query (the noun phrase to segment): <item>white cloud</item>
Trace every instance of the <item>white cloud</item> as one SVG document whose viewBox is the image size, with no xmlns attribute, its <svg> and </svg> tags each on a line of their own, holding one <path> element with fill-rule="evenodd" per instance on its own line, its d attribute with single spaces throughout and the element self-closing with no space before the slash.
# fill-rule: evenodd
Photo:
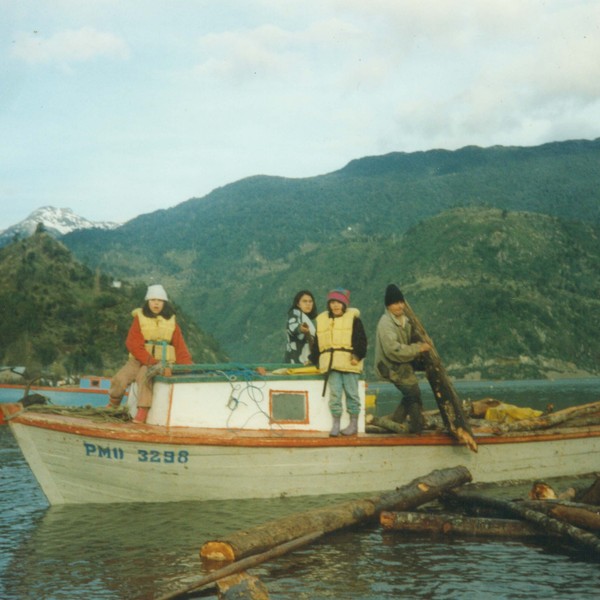
<svg viewBox="0 0 600 600">
<path fill-rule="evenodd" d="M 5 157 L 2 183 L 39 206 L 67 198 L 105 211 L 101 219 L 124 220 L 106 213 L 111 200 L 119 210 L 139 211 L 207 193 L 214 187 L 258 172 L 297 177 L 330 171 L 361 155 L 479 145 L 533 145 L 553 140 L 600 136 L 600 4 L 597 0 L 263 0 L 186 0 L 175 3 L 170 0 L 54 0 L 50 2 L 1 0 L 0 34 L 12 42 L 12 62 L 3 66 L 6 92 L 0 99 L 1 155 Z M 29 65 L 52 65 L 42 72 L 25 68 Z M 97 61 L 93 69 L 82 61 Z"/>
<path fill-rule="evenodd" d="M 36 32 L 19 34 L 15 38 L 11 53 L 13 57 L 24 61 L 30 64 L 57 63 L 62 65 L 78 62 L 84 62 L 99 57 L 104 57 L 124 59 L 129 57 L 129 49 L 126 43 L 115 34 L 98 31 L 90 27 L 83 27 L 77 30 L 65 30 L 46 38 Z"/>
</svg>

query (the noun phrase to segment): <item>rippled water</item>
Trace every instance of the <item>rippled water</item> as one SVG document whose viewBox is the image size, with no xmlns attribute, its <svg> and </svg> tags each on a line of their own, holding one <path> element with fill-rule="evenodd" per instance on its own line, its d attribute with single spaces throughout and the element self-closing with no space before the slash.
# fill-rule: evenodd
<svg viewBox="0 0 600 600">
<path fill-rule="evenodd" d="M 341 497 L 161 504 L 64 506 L 49 508 L 7 427 L 0 427 L 0 599 L 13 600 L 36 598 L 61 599 L 151 599 L 205 572 L 198 551 L 204 542 L 268 520 L 342 499 Z M 284 600 L 350 599 L 354 600 L 412 598 L 448 600 L 478 598 L 525 599 L 597 598 L 600 593 L 599 560 L 577 549 L 548 541 L 493 541 L 489 539 L 448 538 L 431 535 L 409 535 L 381 529 L 377 524 L 332 533 L 309 546 L 251 570 L 266 585 L 272 598 Z M 600 399 L 600 379 L 554 383 L 552 387 L 543 382 L 477 384 L 474 397 L 494 396 L 533 407 L 534 401 L 558 403 L 568 397 L 582 403 Z M 396 402 L 391 390 L 381 390 L 381 404 Z M 517 396 L 523 392 L 531 402 L 517 402 Z"/>
</svg>

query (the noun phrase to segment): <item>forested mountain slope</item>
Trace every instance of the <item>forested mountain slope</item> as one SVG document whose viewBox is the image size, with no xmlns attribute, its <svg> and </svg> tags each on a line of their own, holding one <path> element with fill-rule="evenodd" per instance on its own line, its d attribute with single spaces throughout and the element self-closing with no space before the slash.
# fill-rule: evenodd
<svg viewBox="0 0 600 600">
<path fill-rule="evenodd" d="M 480 371 L 485 376 L 527 375 L 598 369 L 597 355 L 598 290 L 598 225 L 600 221 L 600 140 L 561 142 L 531 148 L 501 147 L 391 154 L 355 160 L 335 173 L 302 179 L 254 176 L 220 188 L 203 198 L 189 200 L 173 208 L 141 216 L 113 231 L 85 231 L 68 234 L 63 240 L 81 261 L 115 275 L 141 281 L 162 281 L 201 327 L 215 335 L 233 360 L 279 360 L 283 353 L 283 321 L 294 292 L 308 286 L 322 299 L 330 286 L 349 286 L 372 336 L 386 283 L 394 281 L 405 289 L 414 308 L 435 337 L 443 357 L 457 374 Z"/>
<path fill-rule="evenodd" d="M 30 373 L 43 371 L 61 378 L 67 375 L 96 374 L 112 374 L 126 359 L 125 339 L 131 322 L 131 311 L 143 303 L 146 287 L 143 283 L 120 282 L 120 287 L 115 287 L 112 279 L 98 270 L 94 271 L 75 260 L 71 252 L 45 232 L 37 232 L 32 237 L 14 242 L 0 249 L 0 307 L 0 364 L 13 365 L 25 365 Z M 178 318 L 196 362 L 211 362 L 225 358 L 214 339 L 200 330 L 190 318 L 178 310 Z"/>
</svg>

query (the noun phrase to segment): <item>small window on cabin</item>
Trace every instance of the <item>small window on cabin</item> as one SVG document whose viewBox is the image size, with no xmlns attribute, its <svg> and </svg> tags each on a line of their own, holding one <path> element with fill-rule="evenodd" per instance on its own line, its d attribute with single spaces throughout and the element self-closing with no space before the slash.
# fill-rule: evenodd
<svg viewBox="0 0 600 600">
<path fill-rule="evenodd" d="M 270 408 L 271 422 L 276 423 L 308 423 L 308 397 L 307 392 L 303 391 L 296 392 L 294 391 L 279 391 L 271 390 L 270 395 Z"/>
<path fill-rule="evenodd" d="M 92 387 L 99 388 L 100 386 L 100 379 L 96 378 L 91 378 L 90 381 L 90 386 Z"/>
</svg>

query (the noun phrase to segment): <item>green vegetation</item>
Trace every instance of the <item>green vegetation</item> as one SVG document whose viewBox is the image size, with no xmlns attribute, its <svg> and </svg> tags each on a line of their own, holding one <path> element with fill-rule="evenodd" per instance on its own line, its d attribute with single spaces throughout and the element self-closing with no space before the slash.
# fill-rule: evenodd
<svg viewBox="0 0 600 600">
<path fill-rule="evenodd" d="M 360 309 L 372 344 L 386 284 L 394 281 L 401 287 L 433 339 L 451 374 L 458 376 L 496 378 L 599 374 L 600 338 L 600 140 L 552 143 L 534 148 L 500 147 L 392 154 L 355 160 L 336 173 L 301 179 L 254 176 L 220 188 L 203 198 L 189 200 L 173 208 L 143 215 L 112 231 L 90 230 L 71 233 L 62 240 L 84 265 L 132 282 L 162 281 L 183 310 L 217 339 L 225 351 L 234 361 L 280 361 L 283 357 L 285 316 L 295 292 L 305 287 L 315 292 L 320 310 L 329 287 L 345 286 L 352 291 L 352 303 Z M 103 365 L 110 359 L 101 351 Z"/>
<path fill-rule="evenodd" d="M 143 283 L 124 283 L 119 287 L 113 286 L 113 280 L 98 270 L 93 271 L 75 260 L 68 249 L 38 228 L 35 234 L 26 240 L 17 241 L 0 250 L 0 274 L 3 284 L 0 294 L 0 363 L 10 365 L 26 365 L 29 373 L 45 372 L 59 379 L 69 375 L 92 374 L 111 374 L 126 360 L 127 354 L 124 343 L 131 321 L 131 310 L 142 303 L 146 288 Z M 214 339 L 200 331 L 192 322 L 178 311 L 178 321 L 181 325 L 193 355 L 198 362 L 220 360 L 224 358 Z"/>
</svg>

